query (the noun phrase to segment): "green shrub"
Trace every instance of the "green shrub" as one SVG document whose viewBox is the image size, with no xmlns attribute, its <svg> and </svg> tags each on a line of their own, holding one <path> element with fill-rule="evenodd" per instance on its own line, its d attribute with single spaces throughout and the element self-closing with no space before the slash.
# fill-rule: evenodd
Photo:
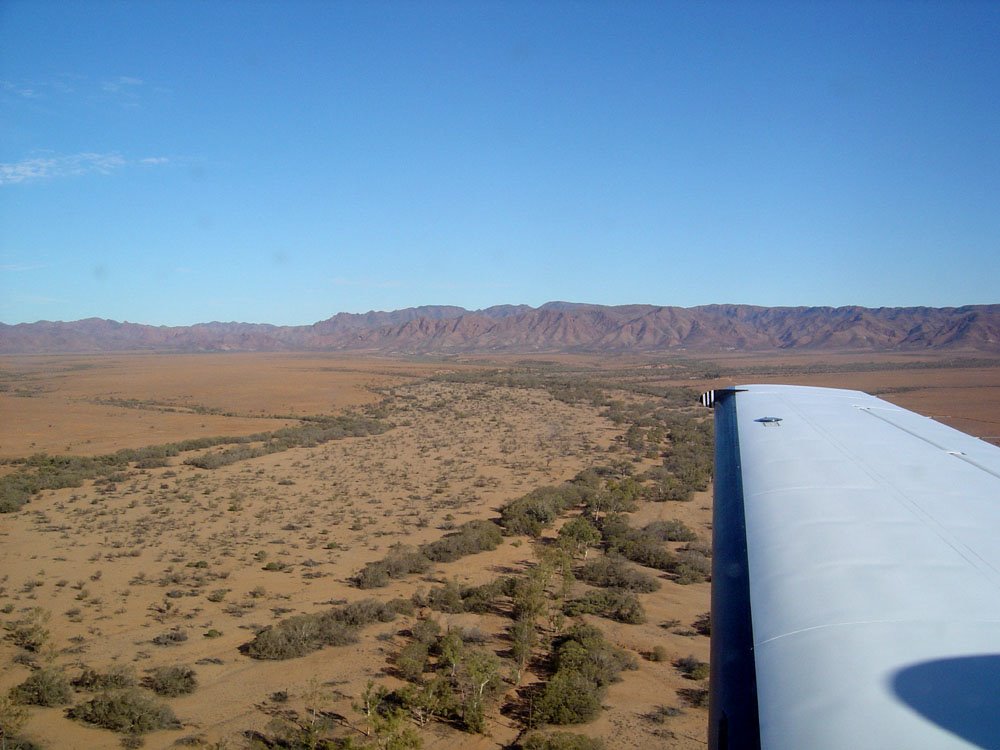
<svg viewBox="0 0 1000 750">
<path fill-rule="evenodd" d="M 465 607 L 461 593 L 461 588 L 457 581 L 453 579 L 442 586 L 432 588 L 429 592 L 427 598 L 427 605 L 433 609 L 448 613 L 461 613 L 465 611 Z"/>
<path fill-rule="evenodd" d="M 565 732 L 557 732 L 546 734 L 538 732 L 531 732 L 521 743 L 522 750 L 604 750 L 605 746 L 601 739 L 588 737 L 584 735 Z"/>
<path fill-rule="evenodd" d="M 127 688 L 102 693 L 89 700 L 67 710 L 67 715 L 71 718 L 124 734 L 137 735 L 161 729 L 180 727 L 180 723 L 170 708 L 154 699 L 151 695 L 135 688 Z"/>
<path fill-rule="evenodd" d="M 35 653 L 39 652 L 49 638 L 49 632 L 45 626 L 50 617 L 50 612 L 37 607 L 31 609 L 25 617 L 12 622 L 4 623 L 4 627 L 8 634 L 7 638 L 16 645 L 30 652 Z"/>
<path fill-rule="evenodd" d="M 354 578 L 353 582 L 358 588 L 367 589 L 386 586 L 391 579 L 397 579 L 409 574 L 426 572 L 431 567 L 431 561 L 421 552 L 411 547 L 400 545 L 392 548 L 387 556 L 381 560 L 367 564 Z"/>
<path fill-rule="evenodd" d="M 698 616 L 692 626 L 696 632 L 702 635 L 709 636 L 711 635 L 711 615 L 709 611 Z"/>
<path fill-rule="evenodd" d="M 595 717 L 599 710 L 605 685 L 617 680 L 622 669 L 637 669 L 636 660 L 631 654 L 606 642 L 598 628 L 584 624 L 573 626 L 564 636 L 556 640 L 553 658 L 555 672 L 541 690 L 535 703 L 532 721 L 536 723 L 568 724 L 585 722 Z"/>
<path fill-rule="evenodd" d="M 584 723 L 596 717 L 601 707 L 602 693 L 597 685 L 580 672 L 569 670 L 556 672 L 546 684 L 535 705 L 535 717 L 536 722 L 562 725 Z"/>
<path fill-rule="evenodd" d="M 428 645 L 434 642 L 437 638 L 441 631 L 440 625 L 436 620 L 427 619 L 417 622 L 411 629 L 411 636 L 417 641 Z"/>
<path fill-rule="evenodd" d="M 135 672 L 129 665 L 112 665 L 106 673 L 100 673 L 90 668 L 85 668 L 81 675 L 72 681 L 73 688 L 88 691 L 99 691 L 134 687 L 137 683 Z"/>
<path fill-rule="evenodd" d="M 182 665 L 155 667 L 143 680 L 143 685 L 161 696 L 174 697 L 191 693 L 197 688 L 196 674 L 191 668 Z"/>
<path fill-rule="evenodd" d="M 645 566 L 667 571 L 671 571 L 677 561 L 674 554 L 659 540 L 654 537 L 635 531 L 629 537 L 615 541 L 609 548 L 628 559 Z"/>
<path fill-rule="evenodd" d="M 660 583 L 657 579 L 647 573 L 640 571 L 620 557 L 615 555 L 609 555 L 604 557 L 595 559 L 586 563 L 577 570 L 576 575 L 582 580 L 597 586 L 618 588 L 633 592 L 648 593 L 659 589 Z"/>
<path fill-rule="evenodd" d="M 346 605 L 339 609 L 332 610 L 325 616 L 353 628 L 360 628 L 376 622 L 390 622 L 396 618 L 396 610 L 391 603 L 384 603 L 372 598 L 368 598 Z"/>
<path fill-rule="evenodd" d="M 388 567 L 381 561 L 367 564 L 363 569 L 356 574 L 352 580 L 357 587 L 363 589 L 380 588 L 388 585 L 390 581 Z"/>
<path fill-rule="evenodd" d="M 253 658 L 264 660 L 283 660 L 302 656 L 326 646 L 342 646 L 358 642 L 358 628 L 376 621 L 389 621 L 396 616 L 392 607 L 368 598 L 342 608 L 320 613 L 295 615 L 258 632 L 252 641 L 244 646 L 244 652 Z"/>
<path fill-rule="evenodd" d="M 388 602 L 386 606 L 392 611 L 399 615 L 413 615 L 416 609 L 414 603 L 411 599 L 400 597 L 396 597 Z"/>
<path fill-rule="evenodd" d="M 667 657 L 667 651 L 665 647 L 661 645 L 656 645 L 648 654 L 649 661 L 660 662 L 666 661 Z"/>
<path fill-rule="evenodd" d="M 635 595 L 627 591 L 611 589 L 590 592 L 581 598 L 569 601 L 564 606 L 564 612 L 569 616 L 577 616 L 581 614 L 594 614 L 621 622 L 632 624 L 640 624 L 646 621 L 644 609 Z"/>
<path fill-rule="evenodd" d="M 11 690 L 11 696 L 17 703 L 49 707 L 71 703 L 72 690 L 69 682 L 61 670 L 54 668 L 46 668 L 35 671 L 23 682 Z"/>
<path fill-rule="evenodd" d="M 637 669 L 636 658 L 629 653 L 607 642 L 598 628 L 584 624 L 578 624 L 571 628 L 564 636 L 557 640 L 555 652 L 555 663 L 557 670 L 570 669 L 584 673 L 598 685 L 603 686 L 619 680 L 620 671 Z"/>
<path fill-rule="evenodd" d="M 505 576 L 483 585 L 470 587 L 463 587 L 460 593 L 465 612 L 487 613 L 495 610 L 499 598 L 512 595 L 516 579 L 512 576 Z"/>
<path fill-rule="evenodd" d="M 188 640 L 188 635 L 186 630 L 180 627 L 176 627 L 164 633 L 159 634 L 152 639 L 152 643 L 163 646 L 171 646 L 180 644 Z"/>
<path fill-rule="evenodd" d="M 662 541 L 678 541 L 687 542 L 697 539 L 697 535 L 688 527 L 682 521 L 674 519 L 675 520 L 663 520 L 651 522 L 644 527 L 643 531 L 647 534 L 651 535 Z"/>
<path fill-rule="evenodd" d="M 500 507 L 500 523 L 507 535 L 520 535 L 539 536 L 543 528 L 550 526 L 560 514 L 569 508 L 585 503 L 595 492 L 593 487 L 582 481 L 575 480 L 556 487 L 541 487 Z"/>
<path fill-rule="evenodd" d="M 575 555 L 585 551 L 590 547 L 595 546 L 601 542 L 601 535 L 597 528 L 585 516 L 578 516 L 565 523 L 560 529 L 558 535 L 558 544 L 570 554 Z"/>
<path fill-rule="evenodd" d="M 709 690 L 702 688 L 683 688 L 676 691 L 678 696 L 689 706 L 697 708 L 703 708 L 708 706 L 709 698 Z"/>
<path fill-rule="evenodd" d="M 427 664 L 429 653 L 428 644 L 419 641 L 415 641 L 405 645 L 396 658 L 395 663 L 397 668 L 404 679 L 415 682 L 420 680 Z"/>
<path fill-rule="evenodd" d="M 689 679 L 696 680 L 700 680 L 707 679 L 709 675 L 709 663 L 700 661 L 694 655 L 677 659 L 674 664 L 683 675 Z"/>
<path fill-rule="evenodd" d="M 676 576 L 676 582 L 684 585 L 705 582 L 711 579 L 711 561 L 705 554 L 694 549 L 680 551 L 675 564 L 672 567 L 672 571 Z"/>
<path fill-rule="evenodd" d="M 502 531 L 493 521 L 475 520 L 462 525 L 458 530 L 443 537 L 435 542 L 423 545 L 420 549 L 423 555 L 434 562 L 449 562 L 471 554 L 495 549 L 502 541 Z"/>
</svg>

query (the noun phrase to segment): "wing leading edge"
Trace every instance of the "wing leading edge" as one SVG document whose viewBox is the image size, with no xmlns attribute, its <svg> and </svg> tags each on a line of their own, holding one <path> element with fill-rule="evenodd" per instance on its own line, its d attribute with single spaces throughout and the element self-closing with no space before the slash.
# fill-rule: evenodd
<svg viewBox="0 0 1000 750">
<path fill-rule="evenodd" d="M 716 439 L 710 748 L 778 750 L 808 748 L 1000 748 L 1000 449 L 869 395 L 856 391 L 776 385 L 751 385 L 707 393 L 702 402 L 715 407 Z"/>
</svg>

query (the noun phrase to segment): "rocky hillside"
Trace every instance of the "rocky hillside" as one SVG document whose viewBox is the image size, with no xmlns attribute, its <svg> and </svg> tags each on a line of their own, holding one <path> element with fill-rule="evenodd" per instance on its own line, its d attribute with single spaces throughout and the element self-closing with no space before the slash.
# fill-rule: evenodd
<svg viewBox="0 0 1000 750">
<path fill-rule="evenodd" d="M 689 308 L 644 305 L 608 306 L 553 302 L 534 308 L 523 305 L 505 305 L 474 311 L 452 306 L 428 306 L 388 312 L 342 313 L 311 325 L 297 326 L 216 322 L 184 327 L 161 327 L 100 319 L 8 325 L 0 324 L 0 354 L 148 350 L 179 351 L 373 351 L 391 353 L 423 353 L 569 351 L 616 352 L 620 351 L 719 350 L 765 351 L 779 349 L 848 350 L 909 350 L 950 348 L 1000 353 L 1000 305 L 967 306 L 958 308 L 762 307 L 743 305 L 712 305 Z"/>
</svg>

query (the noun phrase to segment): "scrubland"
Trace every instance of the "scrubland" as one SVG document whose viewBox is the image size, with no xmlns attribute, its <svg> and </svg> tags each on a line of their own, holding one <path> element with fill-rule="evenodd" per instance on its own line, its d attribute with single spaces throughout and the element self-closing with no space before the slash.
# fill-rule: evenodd
<svg viewBox="0 0 1000 750">
<path fill-rule="evenodd" d="M 214 379 L 202 395 L 169 356 L 158 376 L 148 356 L 77 361 L 27 358 L 7 370 L 7 381 L 23 389 L 4 393 L 4 410 L 55 415 L 60 399 L 101 412 L 52 424 L 72 451 L 40 451 L 36 437 L 7 422 L 2 437 L 7 483 L 20 476 L 60 476 L 0 517 L 1 710 L 19 741 L 43 747 L 700 747 L 704 741 L 705 674 L 682 667 L 708 661 L 709 417 L 691 406 L 690 392 L 671 400 L 534 368 L 485 367 L 480 364 L 349 362 L 320 358 L 215 358 L 216 376 L 233 382 L 233 403 Z M 170 440 L 138 446 L 131 431 L 115 427 L 140 418 Z M 261 369 L 287 393 L 297 374 L 303 381 L 302 403 L 267 395 Z M 238 383 L 253 368 L 262 407 Z M 323 433 L 333 418 L 353 427 L 333 434 Z M 685 436 L 701 441 L 689 466 Z M 327 408 L 308 387 L 327 389 Z M 116 372 L 114 389 L 95 372 Z"/>
<path fill-rule="evenodd" d="M 711 419 L 693 403 L 699 388 L 767 379 L 882 390 L 886 398 L 935 404 L 948 387 L 951 411 L 989 431 L 1000 410 L 987 408 L 1000 385 L 996 363 L 942 362 L 934 367 L 885 360 L 789 361 L 602 360 L 590 357 L 421 360 L 353 359 L 316 355 L 114 355 L 111 357 L 9 357 L 0 370 L 0 481 L 9 512 L 0 515 L 0 728 L 9 746 L 64 748 L 166 747 L 699 748 L 705 745 L 709 620 Z"/>
</svg>

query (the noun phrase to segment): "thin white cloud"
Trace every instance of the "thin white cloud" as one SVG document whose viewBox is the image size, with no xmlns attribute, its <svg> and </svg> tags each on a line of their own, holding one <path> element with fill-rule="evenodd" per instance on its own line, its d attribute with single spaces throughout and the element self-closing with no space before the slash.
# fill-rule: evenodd
<svg viewBox="0 0 1000 750">
<path fill-rule="evenodd" d="M 43 269 L 51 267 L 51 264 L 47 263 L 7 263 L 3 264 L 0 264 L 0 272 L 23 272 Z"/>
<path fill-rule="evenodd" d="M 19 84 L 8 80 L 4 80 L 0 82 L 0 90 L 10 93 L 22 98 L 29 99 L 39 98 L 41 95 L 33 86 L 25 84 Z"/>
<path fill-rule="evenodd" d="M 403 286 L 403 282 L 396 280 L 353 279 L 342 277 L 334 277 L 331 281 L 334 286 L 345 287 L 355 287 L 372 289 L 393 288 L 398 288 Z"/>
<path fill-rule="evenodd" d="M 0 163 L 0 186 L 65 177 L 79 176 L 94 173 L 107 175 L 132 163 L 118 153 L 106 153 L 84 152 L 78 154 L 34 157 L 11 163 Z M 146 157 L 137 161 L 142 164 L 157 165 L 168 163 L 167 157 Z"/>
<path fill-rule="evenodd" d="M 142 79 L 129 76 L 119 76 L 113 79 L 107 80 L 101 82 L 101 89 L 109 93 L 120 93 L 134 88 L 140 86 L 144 83 Z"/>
</svg>

